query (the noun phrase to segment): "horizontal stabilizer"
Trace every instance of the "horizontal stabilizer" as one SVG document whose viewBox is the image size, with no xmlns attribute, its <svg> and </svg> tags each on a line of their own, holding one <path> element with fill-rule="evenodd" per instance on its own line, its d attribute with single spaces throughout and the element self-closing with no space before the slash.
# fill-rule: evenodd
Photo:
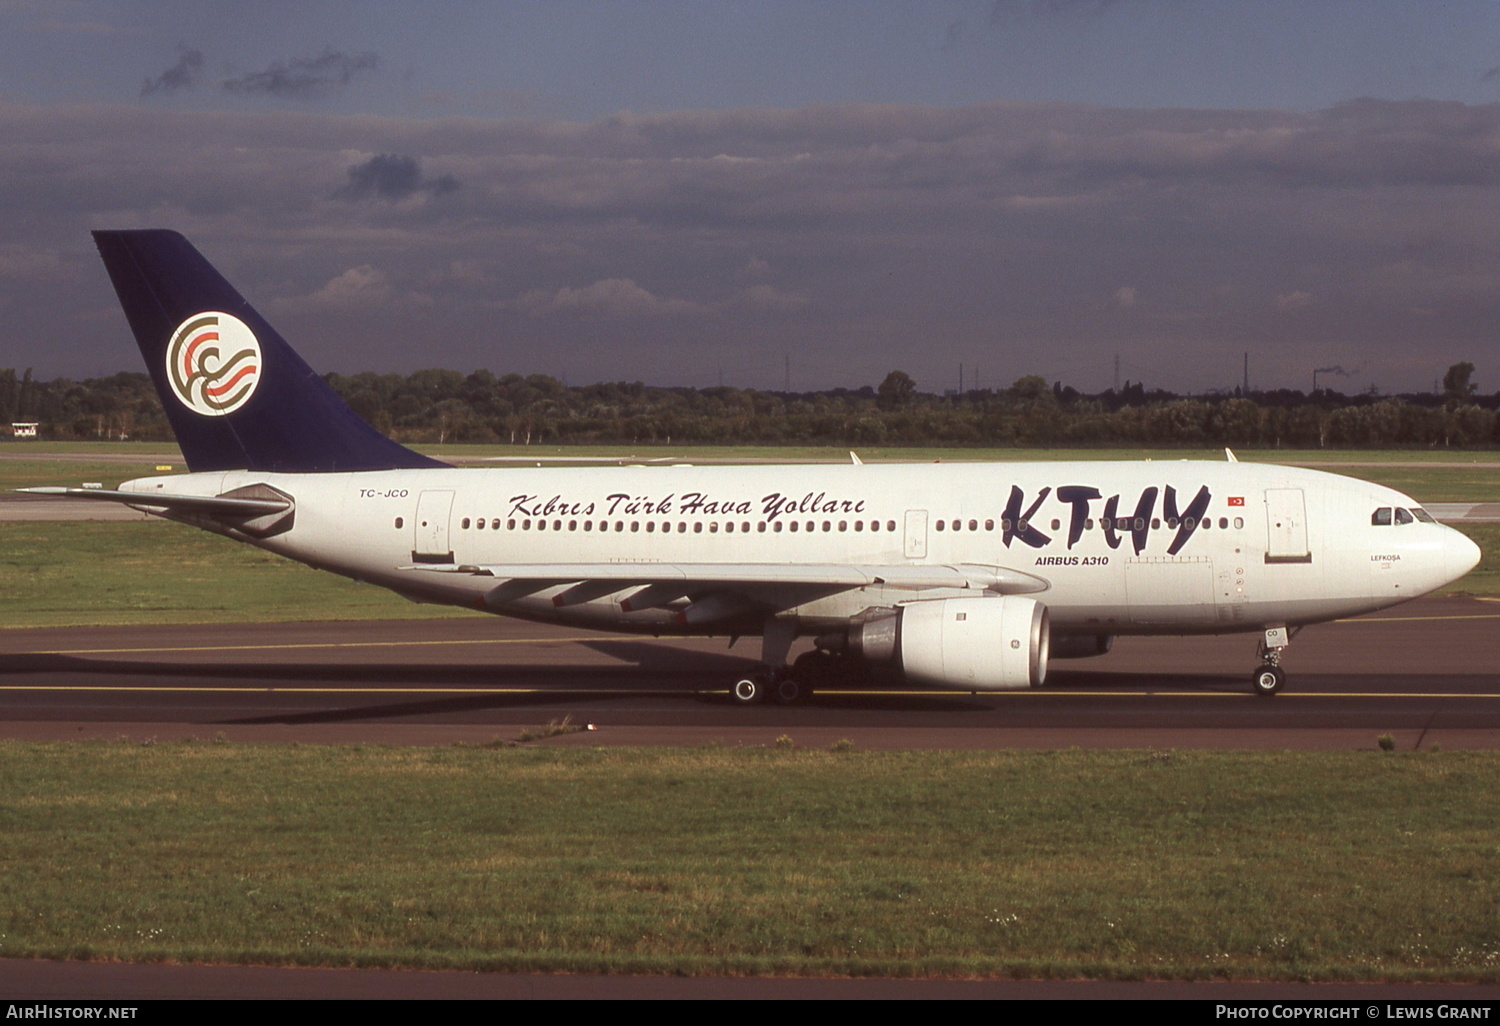
<svg viewBox="0 0 1500 1026">
<path fill-rule="evenodd" d="M 47 496 L 58 496 L 116 502 L 147 510 L 164 510 L 232 517 L 255 517 L 284 512 L 292 507 L 290 499 L 215 497 L 122 491 L 103 489 L 58 487 L 30 487 L 16 490 L 24 493 Z"/>
</svg>

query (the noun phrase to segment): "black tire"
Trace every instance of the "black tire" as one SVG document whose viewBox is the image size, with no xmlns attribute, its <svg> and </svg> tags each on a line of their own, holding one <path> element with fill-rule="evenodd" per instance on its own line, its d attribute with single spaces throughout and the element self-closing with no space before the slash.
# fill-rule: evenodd
<svg viewBox="0 0 1500 1026">
<path fill-rule="evenodd" d="M 732 685 L 730 691 L 731 700 L 734 704 L 745 706 L 760 704 L 765 700 L 767 689 L 765 680 L 759 674 L 748 674 L 736 680 Z"/>
<path fill-rule="evenodd" d="M 1275 695 L 1281 690 L 1285 683 L 1286 677 L 1285 673 L 1280 667 L 1267 664 L 1258 668 L 1252 676 L 1252 689 L 1255 694 L 1268 697 Z"/>
<path fill-rule="evenodd" d="M 802 704 L 809 696 L 812 689 L 805 684 L 794 675 L 784 675 L 772 685 L 770 690 L 773 701 L 778 705 L 787 706 Z"/>
</svg>

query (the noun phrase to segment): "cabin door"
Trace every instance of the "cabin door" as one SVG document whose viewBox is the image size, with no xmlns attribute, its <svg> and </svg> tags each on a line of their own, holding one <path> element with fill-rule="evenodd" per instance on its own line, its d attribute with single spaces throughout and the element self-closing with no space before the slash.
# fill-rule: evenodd
<svg viewBox="0 0 1500 1026">
<path fill-rule="evenodd" d="M 907 510 L 905 516 L 904 556 L 910 559 L 926 559 L 927 548 L 928 510 Z"/>
<path fill-rule="evenodd" d="M 1268 536 L 1265 564 L 1311 563 L 1312 557 L 1308 544 L 1304 491 L 1298 488 L 1266 489 L 1265 496 Z"/>
<path fill-rule="evenodd" d="M 449 525 L 454 494 L 452 490 L 433 490 L 420 492 L 414 525 L 415 537 L 412 557 L 414 563 L 453 563 L 454 557 L 449 538 Z"/>
</svg>

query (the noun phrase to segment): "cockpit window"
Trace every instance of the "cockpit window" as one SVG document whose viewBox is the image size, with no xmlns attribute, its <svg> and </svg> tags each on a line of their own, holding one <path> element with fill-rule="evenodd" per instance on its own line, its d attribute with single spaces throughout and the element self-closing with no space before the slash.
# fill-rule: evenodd
<svg viewBox="0 0 1500 1026">
<path fill-rule="evenodd" d="M 1392 522 L 1392 509 L 1388 507 L 1383 507 L 1375 510 L 1372 516 L 1371 522 L 1373 526 L 1389 526 Z"/>
<path fill-rule="evenodd" d="M 1433 516 L 1424 509 L 1420 507 L 1414 507 L 1411 511 L 1418 521 L 1426 523 L 1435 523 L 1437 522 Z"/>
<path fill-rule="evenodd" d="M 1415 518 L 1407 509 L 1399 507 L 1395 509 L 1395 523 L 1398 525 L 1403 525 L 1415 522 Z"/>
</svg>

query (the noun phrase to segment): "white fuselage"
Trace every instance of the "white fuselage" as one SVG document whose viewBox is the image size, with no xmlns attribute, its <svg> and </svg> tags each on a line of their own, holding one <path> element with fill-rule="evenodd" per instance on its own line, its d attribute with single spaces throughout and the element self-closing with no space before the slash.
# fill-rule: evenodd
<svg viewBox="0 0 1500 1026">
<path fill-rule="evenodd" d="M 214 496 L 253 484 L 268 484 L 296 501 L 291 529 L 262 539 L 228 532 L 281 555 L 418 598 L 601 628 L 720 633 L 713 623 L 676 627 L 667 608 L 625 612 L 619 591 L 558 608 L 551 599 L 571 581 L 495 606 L 483 602 L 495 579 L 426 572 L 423 567 L 503 564 L 763 564 L 819 566 L 976 565 L 1019 571 L 1040 580 L 1030 597 L 1047 605 L 1054 632 L 1103 634 L 1229 632 L 1319 621 L 1381 608 L 1435 590 L 1466 572 L 1478 557 L 1474 545 L 1453 529 L 1420 519 L 1377 524 L 1377 509 L 1417 509 L 1415 501 L 1384 486 L 1312 470 L 1231 462 L 1166 461 L 402 470 L 341 474 L 207 473 L 132 481 L 121 490 Z M 943 590 L 915 592 L 877 584 L 807 599 L 786 610 L 809 632 L 877 607 L 945 596 Z"/>
</svg>

